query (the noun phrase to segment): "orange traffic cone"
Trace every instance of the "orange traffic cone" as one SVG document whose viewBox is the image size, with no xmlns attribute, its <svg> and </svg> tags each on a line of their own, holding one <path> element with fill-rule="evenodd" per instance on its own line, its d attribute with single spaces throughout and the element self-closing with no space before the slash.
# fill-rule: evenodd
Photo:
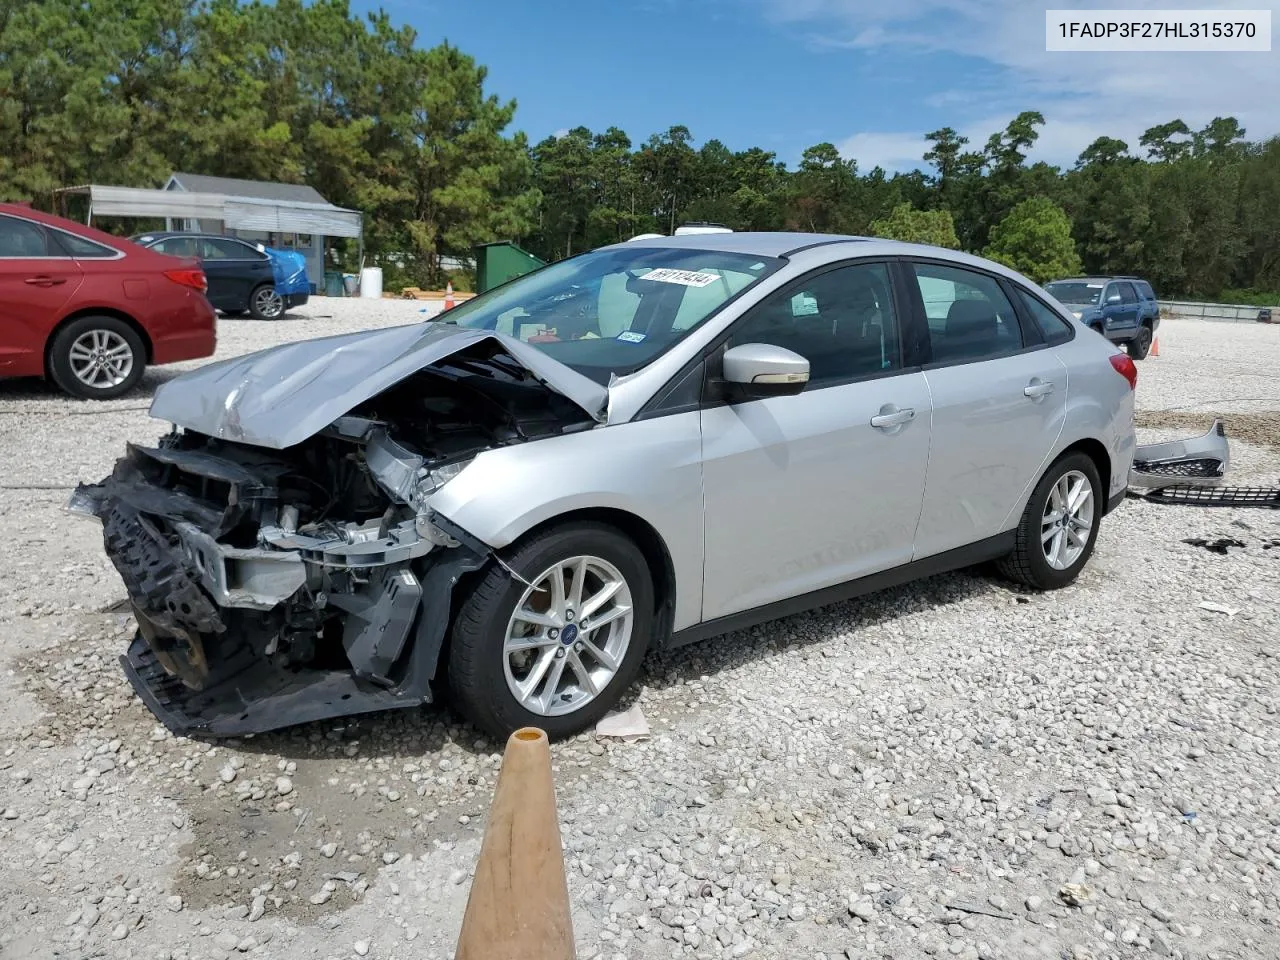
<svg viewBox="0 0 1280 960">
<path fill-rule="evenodd" d="M 1160 356 L 1159 341 L 1158 335 L 1154 337 L 1148 356 L 1153 358 L 1157 358 Z"/>
<path fill-rule="evenodd" d="M 443 306 L 443 310 L 447 310 L 451 309 L 455 306 L 453 289 L 451 281 L 447 283 L 444 302 Z"/>
<path fill-rule="evenodd" d="M 508 740 L 455 953 L 455 960 L 573 960 L 575 954 L 572 924 L 552 778 L 548 737 L 541 729 L 525 728 L 516 731 Z"/>
</svg>

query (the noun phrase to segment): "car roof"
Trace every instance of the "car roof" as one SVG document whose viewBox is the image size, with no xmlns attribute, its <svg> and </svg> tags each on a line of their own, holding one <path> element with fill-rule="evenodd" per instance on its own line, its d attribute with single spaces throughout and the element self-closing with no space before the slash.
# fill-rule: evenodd
<svg viewBox="0 0 1280 960">
<path fill-rule="evenodd" d="M 0 213 L 17 217 L 84 238 L 100 244 L 118 249 L 120 244 L 131 244 L 129 238 L 108 233 L 92 226 L 67 218 L 41 211 L 25 204 L 11 203 L 0 203 Z"/>
<path fill-rule="evenodd" d="M 745 254 L 751 256 L 788 259 L 800 253 L 809 267 L 846 260 L 854 257 L 907 257 L 947 262 L 960 267 L 969 266 L 989 272 L 1001 274 L 1025 285 L 1030 282 L 1026 277 L 999 263 L 957 250 L 873 237 L 799 232 L 737 232 L 648 238 L 623 242 L 599 249 L 641 248 L 658 249 L 678 249 Z"/>
<path fill-rule="evenodd" d="M 1092 283 L 1103 284 L 1116 280 L 1147 284 L 1148 282 L 1138 277 L 1129 275 L 1117 275 L 1113 276 L 1091 276 L 1085 277 L 1063 278 L 1050 281 L 1050 283 L 1062 283 L 1066 282 L 1077 283 Z"/>
<path fill-rule="evenodd" d="M 146 231 L 132 235 L 137 238 L 161 239 L 174 238 L 201 238 L 234 240 L 252 245 L 252 242 L 236 237 L 205 232 L 187 231 Z"/>
<path fill-rule="evenodd" d="M 868 238 L 854 236 L 776 231 L 772 232 L 754 232 L 710 233 L 655 237 L 624 242 L 613 246 L 685 249 L 743 254 L 764 257 L 784 257 L 799 250 L 820 245 L 865 242 Z"/>
</svg>

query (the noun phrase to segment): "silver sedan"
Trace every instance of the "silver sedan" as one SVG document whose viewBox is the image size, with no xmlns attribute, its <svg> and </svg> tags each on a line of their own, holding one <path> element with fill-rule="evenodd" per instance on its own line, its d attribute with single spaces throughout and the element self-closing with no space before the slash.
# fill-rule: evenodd
<svg viewBox="0 0 1280 960">
<path fill-rule="evenodd" d="M 1104 517 L 1123 499 L 1133 454 L 1134 364 L 1029 280 L 995 263 L 943 249 L 861 238 L 781 233 L 727 233 L 625 242 L 551 265 L 475 298 L 431 322 L 291 344 L 207 366 L 158 388 L 151 415 L 174 425 L 155 447 L 130 447 L 110 478 L 77 489 L 71 507 L 102 520 L 107 550 L 128 587 L 139 629 L 122 662 L 138 693 L 168 726 L 185 733 L 242 734 L 338 715 L 420 705 L 445 693 L 462 714 L 496 737 L 528 724 L 563 737 L 593 724 L 626 693 L 647 654 L 901 582 L 991 560 L 1012 579 L 1041 590 L 1070 585 L 1090 558 Z"/>
</svg>

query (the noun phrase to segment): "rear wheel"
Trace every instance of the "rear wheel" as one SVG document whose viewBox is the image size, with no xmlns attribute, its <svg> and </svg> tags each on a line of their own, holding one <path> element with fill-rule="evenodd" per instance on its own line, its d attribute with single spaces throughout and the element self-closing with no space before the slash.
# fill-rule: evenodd
<svg viewBox="0 0 1280 960">
<path fill-rule="evenodd" d="M 72 321 L 60 330 L 50 346 L 49 359 L 50 376 L 64 392 L 83 399 L 111 399 L 126 393 L 138 383 L 145 369 L 146 351 L 140 336 L 129 324 L 115 317 L 105 316 L 86 316 Z"/>
<path fill-rule="evenodd" d="M 1033 491 L 1017 528 L 1015 549 L 997 564 L 1000 572 L 1011 579 L 1040 590 L 1058 589 L 1073 583 L 1093 553 L 1103 509 L 1101 480 L 1093 460 L 1082 453 L 1070 453 L 1057 460 L 1044 475 Z"/>
<path fill-rule="evenodd" d="M 1143 360 L 1148 356 L 1153 340 L 1153 331 L 1151 325 L 1143 323 L 1134 339 L 1125 344 L 1130 357 L 1135 360 Z"/>
<path fill-rule="evenodd" d="M 591 726 L 615 704 L 636 676 L 647 647 L 653 621 L 653 582 L 640 548 L 614 528 L 594 523 L 578 523 L 552 528 L 519 547 L 503 566 L 494 564 L 464 602 L 453 625 L 448 671 L 452 703 L 469 721 L 500 740 L 522 726 L 540 727 L 553 738 L 570 736 Z M 526 583 L 510 575 L 507 567 L 519 574 Z"/>
<path fill-rule="evenodd" d="M 284 312 L 284 300 L 271 284 L 262 284 L 253 290 L 249 299 L 248 308 L 251 315 L 258 320 L 274 320 L 280 318 Z"/>
</svg>

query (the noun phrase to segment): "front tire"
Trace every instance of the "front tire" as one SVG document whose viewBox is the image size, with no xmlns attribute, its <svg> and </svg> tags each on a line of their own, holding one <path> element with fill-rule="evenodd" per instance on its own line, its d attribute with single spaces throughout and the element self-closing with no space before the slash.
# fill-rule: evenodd
<svg viewBox="0 0 1280 960">
<path fill-rule="evenodd" d="M 65 392 L 78 398 L 104 400 L 116 398 L 130 391 L 142 377 L 146 361 L 146 349 L 139 334 L 125 321 L 109 316 L 87 316 L 76 319 L 59 330 L 50 347 L 49 358 L 49 371 L 54 383 Z"/>
<path fill-rule="evenodd" d="M 251 292 L 248 303 L 248 310 L 255 320 L 265 321 L 278 320 L 285 312 L 283 297 L 274 288 L 271 284 L 261 284 Z"/>
<path fill-rule="evenodd" d="M 1033 491 L 1017 528 L 1015 549 L 996 565 L 1007 578 L 1039 590 L 1059 589 L 1073 583 L 1093 553 L 1104 505 L 1099 475 L 1093 460 L 1082 453 L 1070 453 L 1057 460 L 1046 472 Z"/>
<path fill-rule="evenodd" d="M 589 728 L 614 706 L 636 677 L 653 629 L 654 599 L 652 577 L 641 550 L 613 526 L 583 522 L 554 527 L 528 540 L 506 558 L 506 566 L 493 564 L 460 607 L 453 625 L 447 669 L 452 705 L 475 725 L 500 741 L 523 726 L 540 727 L 553 739 L 570 736 Z M 506 567 L 515 570 L 528 584 L 511 576 Z"/>
</svg>

